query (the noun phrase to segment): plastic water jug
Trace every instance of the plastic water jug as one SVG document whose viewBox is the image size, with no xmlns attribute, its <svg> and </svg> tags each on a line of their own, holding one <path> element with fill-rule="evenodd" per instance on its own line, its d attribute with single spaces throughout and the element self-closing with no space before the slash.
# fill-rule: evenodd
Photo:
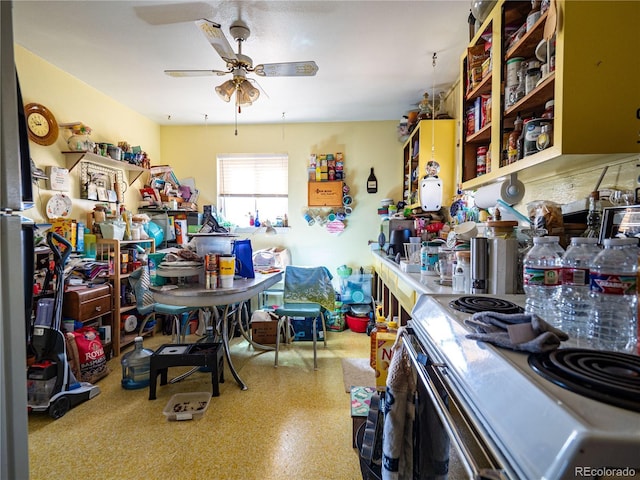
<svg viewBox="0 0 640 480">
<path fill-rule="evenodd" d="M 147 387 L 150 381 L 150 360 L 154 350 L 147 349 L 143 347 L 143 338 L 139 336 L 134 339 L 135 345 L 134 350 L 124 355 L 121 361 L 122 367 L 122 387 L 126 389 L 139 389 Z"/>
</svg>

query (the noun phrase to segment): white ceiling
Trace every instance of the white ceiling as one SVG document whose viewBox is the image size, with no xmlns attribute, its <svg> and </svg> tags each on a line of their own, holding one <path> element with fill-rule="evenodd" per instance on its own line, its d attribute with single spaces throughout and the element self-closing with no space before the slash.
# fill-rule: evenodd
<svg viewBox="0 0 640 480">
<path fill-rule="evenodd" d="M 469 0 L 361 1 L 154 1 L 38 1 L 14 0 L 14 37 L 18 44 L 107 95 L 161 124 L 233 124 L 235 105 L 222 101 L 213 89 L 231 76 L 173 78 L 164 74 L 165 69 L 226 69 L 225 64 L 192 21 L 203 17 L 219 23 L 232 46 L 237 47 L 227 28 L 235 19 L 242 19 L 251 28 L 251 36 L 243 45 L 243 53 L 253 59 L 254 64 L 314 60 L 320 68 L 315 77 L 260 77 L 252 75 L 264 92 L 253 105 L 244 107 L 237 120 L 241 123 L 275 123 L 284 120 L 291 123 L 378 120 L 397 120 L 409 110 L 415 109 L 424 92 L 447 90 L 459 75 L 459 62 L 468 42 Z M 438 58 L 435 69 L 431 63 L 434 51 Z"/>
</svg>

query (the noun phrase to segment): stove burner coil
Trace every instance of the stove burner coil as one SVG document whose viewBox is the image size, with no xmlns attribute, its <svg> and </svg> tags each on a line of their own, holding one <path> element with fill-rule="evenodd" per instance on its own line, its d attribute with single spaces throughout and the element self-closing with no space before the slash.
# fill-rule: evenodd
<svg viewBox="0 0 640 480">
<path fill-rule="evenodd" d="M 602 351 L 574 348 L 566 348 L 549 352 L 532 354 L 528 358 L 528 363 L 536 373 L 557 385 L 575 393 L 622 408 L 640 412 L 640 357 L 633 355 L 608 351 Z"/>
<path fill-rule="evenodd" d="M 499 298 L 483 296 L 463 296 L 450 302 L 449 305 L 453 309 L 467 313 L 473 313 L 487 311 L 497 312 L 506 314 L 521 313 L 525 311 L 521 307 L 511 302 Z"/>
</svg>

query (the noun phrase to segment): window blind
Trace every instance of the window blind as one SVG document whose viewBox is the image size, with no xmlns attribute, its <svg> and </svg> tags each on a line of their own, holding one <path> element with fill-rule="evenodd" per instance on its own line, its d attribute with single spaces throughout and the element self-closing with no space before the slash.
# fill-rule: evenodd
<svg viewBox="0 0 640 480">
<path fill-rule="evenodd" d="M 219 182 L 218 193 L 219 197 L 288 197 L 288 154 L 240 154 L 238 155 L 218 155 L 218 178 Z"/>
</svg>

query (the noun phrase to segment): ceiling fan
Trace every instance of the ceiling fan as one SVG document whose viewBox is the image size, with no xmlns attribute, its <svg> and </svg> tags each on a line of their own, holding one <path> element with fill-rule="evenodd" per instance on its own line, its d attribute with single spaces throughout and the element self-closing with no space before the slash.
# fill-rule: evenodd
<svg viewBox="0 0 640 480">
<path fill-rule="evenodd" d="M 224 101 L 229 102 L 235 93 L 236 105 L 250 105 L 259 98 L 260 93 L 247 78 L 247 73 L 253 73 L 257 75 L 266 77 L 287 76 L 314 76 L 318 70 L 317 64 L 313 61 L 289 62 L 261 64 L 254 66 L 252 59 L 242 53 L 242 44 L 250 35 L 250 29 L 243 21 L 237 20 L 232 23 L 229 29 L 231 35 L 236 41 L 238 45 L 238 53 L 234 51 L 221 29 L 221 25 L 206 19 L 194 21 L 198 27 L 215 50 L 226 63 L 227 70 L 165 70 L 166 74 L 175 77 L 222 75 L 233 74 L 231 79 L 214 88 L 216 92 Z"/>
</svg>

